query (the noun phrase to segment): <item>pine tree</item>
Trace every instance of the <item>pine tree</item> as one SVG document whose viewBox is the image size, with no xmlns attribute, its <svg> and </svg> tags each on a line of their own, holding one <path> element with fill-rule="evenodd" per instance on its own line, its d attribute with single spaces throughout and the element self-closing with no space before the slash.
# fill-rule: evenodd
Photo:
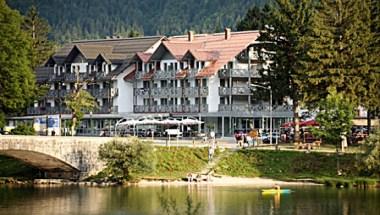
<svg viewBox="0 0 380 215">
<path fill-rule="evenodd" d="M 366 80 L 369 75 L 370 61 L 368 53 L 369 43 L 371 39 L 369 6 L 367 0 L 360 1 L 344 0 L 322 0 L 313 18 L 313 22 L 310 34 L 300 39 L 307 48 L 307 54 L 305 58 L 301 63 L 303 71 L 302 72 L 305 76 L 297 82 L 304 94 L 303 100 L 310 105 L 327 96 L 329 91 L 334 89 L 339 93 L 343 94 L 355 105 L 365 104 L 368 97 L 368 84 Z"/>
<path fill-rule="evenodd" d="M 379 113 L 380 105 L 380 59 L 379 55 L 380 51 L 380 1 L 376 0 L 371 0 L 371 6 L 370 4 L 371 12 L 371 26 L 372 38 L 370 42 L 369 51 L 370 63 L 371 65 L 369 78 L 368 83 L 370 83 L 369 87 L 370 91 L 368 95 L 370 99 L 367 106 L 371 107 Z"/>
<path fill-rule="evenodd" d="M 53 53 L 54 49 L 54 44 L 48 40 L 48 35 L 50 28 L 46 20 L 40 18 L 36 7 L 32 6 L 28 11 L 25 17 L 24 16 L 24 21 L 22 25 L 23 30 L 27 32 L 27 33 L 32 39 L 32 47 L 30 55 L 31 65 L 33 69 L 40 65 Z"/>
<path fill-rule="evenodd" d="M 6 5 L 5 0 L 0 0 L 0 66 L 0 115 L 13 113 L 14 112 L 20 112 L 31 102 L 35 92 L 35 79 L 34 74 L 30 66 L 30 61 L 28 56 L 31 46 L 31 42 L 28 36 L 21 30 L 22 18 L 18 12 L 11 9 Z M 1 120 L 4 117 L 0 117 Z"/>
<path fill-rule="evenodd" d="M 273 98 L 277 101 L 281 101 L 286 97 L 290 97 L 293 101 L 294 116 L 296 127 L 295 140 L 299 141 L 299 112 L 300 106 L 299 102 L 300 96 L 300 92 L 296 82 L 300 74 L 298 65 L 304 55 L 304 48 L 300 43 L 299 39 L 307 33 L 309 29 L 311 15 L 314 9 L 313 0 L 274 0 L 275 4 L 270 6 L 268 12 L 265 13 L 265 18 L 268 22 L 265 31 L 261 32 L 260 41 L 264 41 L 257 47 L 259 58 L 264 62 L 271 62 L 260 71 L 263 83 L 270 85 L 273 90 Z"/>
<path fill-rule="evenodd" d="M 263 9 L 255 5 L 250 9 L 248 11 L 244 18 L 238 23 L 236 27 L 238 31 L 251 30 L 264 30 L 265 20 L 266 22 L 265 15 L 265 9 L 268 9 L 268 5 L 265 5 L 265 7 Z"/>
</svg>

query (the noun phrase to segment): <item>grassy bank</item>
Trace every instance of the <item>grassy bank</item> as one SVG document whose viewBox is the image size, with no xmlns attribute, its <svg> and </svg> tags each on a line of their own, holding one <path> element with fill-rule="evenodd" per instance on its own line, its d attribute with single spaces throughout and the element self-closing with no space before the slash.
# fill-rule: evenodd
<svg viewBox="0 0 380 215">
<path fill-rule="evenodd" d="M 249 177 L 264 177 L 282 180 L 309 179 L 332 186 L 347 186 L 373 185 L 380 179 L 372 178 L 366 178 L 360 177 L 355 165 L 356 159 L 356 154 L 345 154 L 339 156 L 339 164 L 341 171 L 341 175 L 337 176 L 337 159 L 335 153 L 321 153 L 315 152 L 309 153 L 292 151 L 246 150 L 240 150 L 223 159 L 217 164 L 216 171 L 217 174 L 234 176 Z"/>
<path fill-rule="evenodd" d="M 194 173 L 201 170 L 208 162 L 208 152 L 207 148 L 195 148 L 181 147 L 177 148 L 173 147 L 169 149 L 170 148 L 164 147 L 155 147 L 156 163 L 156 167 L 154 173 L 149 174 L 142 177 L 147 178 L 176 179 L 184 177 L 190 172 Z"/>
</svg>

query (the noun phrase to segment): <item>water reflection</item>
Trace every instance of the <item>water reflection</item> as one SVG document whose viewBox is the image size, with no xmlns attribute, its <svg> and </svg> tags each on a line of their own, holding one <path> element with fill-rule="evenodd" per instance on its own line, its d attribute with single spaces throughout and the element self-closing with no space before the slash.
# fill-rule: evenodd
<svg viewBox="0 0 380 215">
<path fill-rule="evenodd" d="M 112 214 L 130 214 L 134 215 L 149 214 L 155 215 L 162 213 L 159 197 L 162 196 L 175 199 L 180 212 L 186 209 L 186 198 L 188 194 L 193 200 L 194 204 L 201 202 L 201 214 L 244 214 L 248 215 L 259 214 L 281 214 L 302 215 L 307 214 L 311 215 L 328 214 L 344 215 L 353 214 L 377 214 L 380 209 L 380 194 L 378 190 L 332 189 L 321 187 L 296 187 L 292 188 L 295 192 L 288 194 L 279 194 L 267 196 L 261 195 L 260 188 L 254 187 L 215 187 L 208 185 L 193 185 L 189 186 L 133 187 L 122 187 L 104 188 L 71 186 L 73 187 L 25 187 L 21 188 L 4 186 L 0 187 L 0 214 L 26 214 L 30 215 L 37 214 L 59 214 L 72 215 L 84 214 L 89 215 Z"/>
</svg>

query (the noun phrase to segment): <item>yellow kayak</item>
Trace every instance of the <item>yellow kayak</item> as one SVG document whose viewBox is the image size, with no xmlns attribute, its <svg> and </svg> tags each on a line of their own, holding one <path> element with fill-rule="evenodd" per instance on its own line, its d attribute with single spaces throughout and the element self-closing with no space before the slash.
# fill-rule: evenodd
<svg viewBox="0 0 380 215">
<path fill-rule="evenodd" d="M 263 189 L 262 192 L 262 194 L 270 194 L 285 193 L 291 193 L 291 190 L 289 189 Z"/>
</svg>

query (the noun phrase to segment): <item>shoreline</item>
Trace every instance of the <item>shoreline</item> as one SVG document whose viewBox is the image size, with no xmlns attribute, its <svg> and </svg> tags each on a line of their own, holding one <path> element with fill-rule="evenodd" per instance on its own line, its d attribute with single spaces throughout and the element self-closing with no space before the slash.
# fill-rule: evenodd
<svg viewBox="0 0 380 215">
<path fill-rule="evenodd" d="M 141 186 L 139 187 L 152 186 L 159 186 L 166 185 L 173 186 L 196 185 L 226 186 L 250 186 L 265 187 L 277 185 L 284 186 L 324 186 L 323 184 L 317 183 L 311 180 L 293 181 L 284 181 L 273 179 L 260 177 L 248 178 L 240 177 L 223 176 L 219 177 L 211 177 L 209 181 L 200 181 L 198 182 L 194 181 L 190 182 L 181 180 L 170 181 L 162 180 L 148 180 L 144 179 L 136 183 L 129 185 Z"/>
</svg>

